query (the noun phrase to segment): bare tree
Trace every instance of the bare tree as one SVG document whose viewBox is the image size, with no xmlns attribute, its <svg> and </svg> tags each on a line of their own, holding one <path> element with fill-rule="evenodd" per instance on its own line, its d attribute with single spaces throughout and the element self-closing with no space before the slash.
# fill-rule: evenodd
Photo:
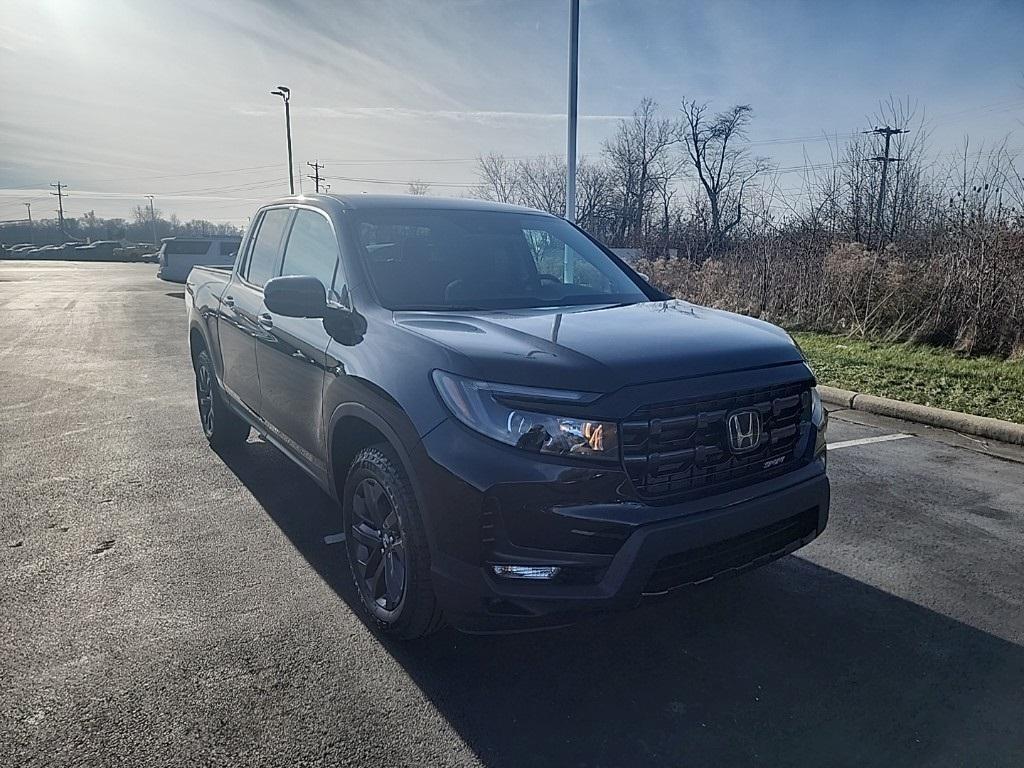
<svg viewBox="0 0 1024 768">
<path fill-rule="evenodd" d="M 500 156 L 492 155 L 479 160 L 478 171 L 479 183 L 474 192 L 476 196 L 486 199 L 529 206 L 560 216 L 565 214 L 565 192 L 566 164 L 564 158 L 551 155 L 512 161 Z M 577 186 L 576 221 L 589 232 L 603 239 L 609 238 L 616 218 L 615 187 L 612 174 L 606 163 L 592 160 L 584 156 L 580 158 L 577 167 Z"/>
<path fill-rule="evenodd" d="M 407 193 L 416 196 L 425 196 L 429 194 L 430 184 L 421 180 L 413 180 L 408 183 Z"/>
<path fill-rule="evenodd" d="M 770 166 L 766 159 L 752 157 L 743 144 L 752 112 L 750 105 L 737 105 L 713 116 L 708 113 L 708 105 L 684 100 L 682 106 L 683 121 L 680 127 L 680 139 L 685 148 L 686 157 L 696 174 L 700 188 L 707 200 L 710 214 L 710 237 L 708 244 L 712 250 L 720 247 L 723 241 L 742 220 L 749 189 L 758 177 L 769 170 Z"/>
<path fill-rule="evenodd" d="M 546 155 L 519 161 L 515 164 L 514 173 L 519 194 L 519 202 L 524 205 L 542 210 L 560 216 L 564 215 L 566 190 L 566 162 L 556 157 Z"/>
<path fill-rule="evenodd" d="M 577 168 L 577 191 L 576 222 L 591 234 L 604 241 L 610 240 L 615 223 L 617 211 L 615 203 L 615 184 L 613 174 L 607 163 L 599 160 L 595 161 L 587 157 L 580 157 Z"/>
<path fill-rule="evenodd" d="M 645 235 L 645 224 L 649 222 L 658 188 L 657 170 L 665 160 L 676 138 L 676 128 L 673 121 L 660 115 L 657 103 L 649 98 L 643 98 L 631 118 L 620 122 L 615 135 L 604 144 L 604 152 L 615 178 L 620 210 L 613 239 L 620 244 L 640 245 Z"/>
<path fill-rule="evenodd" d="M 516 164 L 502 155 L 495 154 L 478 157 L 477 173 L 480 181 L 474 192 L 474 196 L 488 200 L 505 203 L 519 203 L 521 196 L 518 174 Z"/>
</svg>

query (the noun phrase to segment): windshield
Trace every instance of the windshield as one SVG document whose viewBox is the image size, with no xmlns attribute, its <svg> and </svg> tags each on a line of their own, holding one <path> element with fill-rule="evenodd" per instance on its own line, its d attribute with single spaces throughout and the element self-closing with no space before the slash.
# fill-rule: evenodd
<svg viewBox="0 0 1024 768">
<path fill-rule="evenodd" d="M 565 221 L 549 216 L 487 211 L 402 209 L 356 213 L 355 233 L 368 273 L 382 305 L 393 310 L 460 310 L 524 308 L 573 305 L 635 303 L 649 300 L 637 284 L 601 249 Z"/>
</svg>

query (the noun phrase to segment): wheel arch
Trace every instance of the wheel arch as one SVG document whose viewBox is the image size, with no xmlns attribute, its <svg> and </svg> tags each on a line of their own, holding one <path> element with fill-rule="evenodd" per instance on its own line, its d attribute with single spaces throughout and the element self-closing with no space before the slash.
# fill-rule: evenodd
<svg viewBox="0 0 1024 768">
<path fill-rule="evenodd" d="M 205 349 L 209 352 L 210 348 L 202 332 L 198 326 L 194 324 L 190 327 L 189 336 L 189 340 L 190 356 L 194 366 L 198 354 L 201 349 Z"/>
<path fill-rule="evenodd" d="M 432 545 L 433 533 L 428 522 L 429 514 L 410 452 L 398 432 L 384 416 L 362 403 L 349 402 L 341 404 L 336 408 L 329 422 L 328 437 L 328 484 L 337 501 L 343 505 L 344 485 L 348 469 L 356 454 L 362 449 L 384 441 L 393 449 L 410 481 L 420 513 L 424 520 L 428 540 Z M 398 417 L 407 418 L 399 412 Z M 414 431 L 410 421 L 409 429 Z"/>
</svg>

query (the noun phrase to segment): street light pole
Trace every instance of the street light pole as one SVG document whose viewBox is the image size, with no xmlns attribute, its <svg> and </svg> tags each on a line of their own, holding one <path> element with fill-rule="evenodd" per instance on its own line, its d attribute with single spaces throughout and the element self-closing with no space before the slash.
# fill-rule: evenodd
<svg viewBox="0 0 1024 768">
<path fill-rule="evenodd" d="M 566 202 L 565 217 L 569 222 L 575 222 L 576 214 L 577 110 L 578 66 L 579 8 L 579 0 L 570 0 L 569 50 L 568 67 L 568 109 Z"/>
<path fill-rule="evenodd" d="M 35 244 L 33 223 L 32 219 L 31 210 L 31 202 L 22 203 L 26 206 L 28 213 L 28 220 L 30 235 L 30 241 L 33 245 Z"/>
<path fill-rule="evenodd" d="M 155 247 L 157 244 L 157 237 L 156 222 L 154 204 L 154 195 L 150 194 L 145 196 L 149 201 L 150 212 L 151 216 L 152 238 Z"/>
<path fill-rule="evenodd" d="M 292 146 L 290 120 L 290 88 L 280 85 L 270 94 L 281 96 L 283 100 L 285 109 L 289 175 L 290 194 L 295 195 Z"/>
</svg>

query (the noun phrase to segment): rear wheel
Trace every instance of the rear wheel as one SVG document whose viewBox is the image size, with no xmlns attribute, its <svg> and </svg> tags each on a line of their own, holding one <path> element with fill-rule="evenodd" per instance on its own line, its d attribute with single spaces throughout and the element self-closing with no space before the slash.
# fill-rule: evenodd
<svg viewBox="0 0 1024 768">
<path fill-rule="evenodd" d="M 431 584 L 429 553 L 424 530 L 410 482 L 400 462 L 389 445 L 382 443 L 359 451 L 349 470 L 344 490 L 343 507 L 348 557 L 353 579 L 363 607 L 375 625 L 384 632 L 405 639 L 418 638 L 437 630 L 442 624 L 442 616 Z"/>
<path fill-rule="evenodd" d="M 195 365 L 196 391 L 200 417 L 204 433 L 213 448 L 220 450 L 226 450 L 237 447 L 245 441 L 249 433 L 249 425 L 230 409 L 225 403 L 217 382 L 212 361 L 207 350 L 203 348 L 196 357 Z"/>
</svg>

